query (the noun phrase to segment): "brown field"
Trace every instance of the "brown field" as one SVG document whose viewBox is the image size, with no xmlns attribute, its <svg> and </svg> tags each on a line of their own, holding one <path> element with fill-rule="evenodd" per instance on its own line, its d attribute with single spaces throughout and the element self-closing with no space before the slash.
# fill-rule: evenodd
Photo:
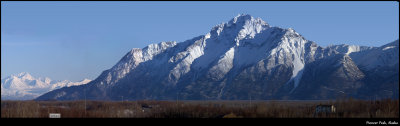
<svg viewBox="0 0 400 126">
<path fill-rule="evenodd" d="M 1 101 L 1 118 L 49 118 L 49 113 L 60 113 L 62 118 L 399 118 L 399 100 L 393 100 L 387 99 L 383 100 L 371 101 L 349 99 L 344 100 L 328 101 L 123 101 L 115 102 L 107 101 L 87 101 L 85 106 L 85 101 Z M 336 108 L 336 112 L 327 114 L 314 114 L 316 106 L 321 104 L 328 105 L 334 105 Z M 149 105 L 151 108 L 142 109 L 142 105 Z"/>
</svg>

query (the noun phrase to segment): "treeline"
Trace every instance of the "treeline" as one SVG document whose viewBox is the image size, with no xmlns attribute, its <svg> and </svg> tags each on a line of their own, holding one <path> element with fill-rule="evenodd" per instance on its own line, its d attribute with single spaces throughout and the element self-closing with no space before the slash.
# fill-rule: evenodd
<svg viewBox="0 0 400 126">
<path fill-rule="evenodd" d="M 49 113 L 60 113 L 62 118 L 399 118 L 399 100 L 394 100 L 388 99 L 372 101 L 352 99 L 341 99 L 333 101 L 122 101 L 118 102 L 112 101 L 63 101 L 1 101 L 1 118 L 49 118 Z M 321 114 L 315 115 L 315 109 L 317 105 L 334 105 L 336 109 L 335 113 Z"/>
</svg>

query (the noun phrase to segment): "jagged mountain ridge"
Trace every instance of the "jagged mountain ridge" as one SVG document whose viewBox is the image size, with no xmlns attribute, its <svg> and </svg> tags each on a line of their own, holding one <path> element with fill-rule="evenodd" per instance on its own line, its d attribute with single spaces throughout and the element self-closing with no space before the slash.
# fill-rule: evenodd
<svg viewBox="0 0 400 126">
<path fill-rule="evenodd" d="M 77 82 L 72 82 L 67 80 L 61 81 L 51 80 L 50 78 L 46 77 L 42 77 L 36 78 L 26 72 L 21 72 L 21 73 L 9 76 L 1 80 L 1 99 L 4 100 L 31 100 L 36 98 L 37 97 L 55 89 L 58 89 L 62 87 L 68 87 L 72 86 L 85 84 L 91 81 L 92 80 L 87 79 Z"/>
<path fill-rule="evenodd" d="M 321 90 L 323 88 L 306 86 L 311 82 L 315 83 L 315 78 L 307 76 L 313 74 L 310 66 L 315 65 L 322 71 L 329 68 L 336 72 L 326 75 L 327 77 L 344 74 L 336 79 L 341 83 L 350 80 L 356 80 L 357 85 L 363 85 L 364 74 L 368 69 L 363 71 L 358 68 L 364 63 L 362 57 L 378 47 L 368 47 L 341 45 L 322 48 L 314 42 L 307 40 L 291 28 L 285 29 L 271 26 L 259 18 L 254 18 L 249 15 L 238 15 L 227 23 L 223 23 L 216 26 L 208 33 L 183 42 L 163 42 L 156 44 L 152 44 L 142 49 L 133 49 L 127 54 L 112 68 L 103 72 L 98 78 L 86 85 L 63 88 L 46 94 L 38 98 L 38 100 L 54 99 L 67 100 L 82 99 L 85 93 L 87 98 L 101 100 L 116 100 L 123 96 L 126 100 L 149 99 L 156 99 L 169 100 L 178 98 L 191 100 L 202 99 L 246 99 L 250 96 L 255 99 L 329 99 L 337 96 L 329 97 L 316 95 L 312 97 L 295 97 L 304 90 Z M 345 86 L 346 90 L 352 90 L 357 91 L 361 86 L 350 86 L 349 89 Z M 333 62 L 335 67 L 326 66 L 324 62 Z M 391 50 L 398 49 L 398 45 L 384 49 Z M 358 96 L 357 92 L 348 94 Z M 352 61 L 353 57 L 358 61 Z M 343 89 L 337 89 L 339 93 Z M 398 63 L 398 52 L 397 54 L 397 65 Z M 393 58 L 388 60 L 394 62 Z"/>
</svg>

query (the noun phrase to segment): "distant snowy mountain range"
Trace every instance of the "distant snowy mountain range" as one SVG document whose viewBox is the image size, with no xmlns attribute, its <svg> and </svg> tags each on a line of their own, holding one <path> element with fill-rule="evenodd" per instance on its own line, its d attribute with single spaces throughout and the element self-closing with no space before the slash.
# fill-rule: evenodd
<svg viewBox="0 0 400 126">
<path fill-rule="evenodd" d="M 30 100 L 34 99 L 39 96 L 50 91 L 64 87 L 67 87 L 80 85 L 85 84 L 91 81 L 92 80 L 87 79 L 77 82 L 72 82 L 67 80 L 61 81 L 54 81 L 47 77 L 41 78 L 42 77 L 37 78 L 33 77 L 33 76 L 26 72 L 25 72 L 20 73 L 15 75 L 12 75 L 1 80 L 1 99 L 4 100 Z"/>
<path fill-rule="evenodd" d="M 250 15 L 240 14 L 228 22 L 217 25 L 208 33 L 179 43 L 175 42 L 164 42 L 149 45 L 141 49 L 135 48 L 129 52 L 114 66 L 110 69 L 103 71 L 99 77 L 85 85 L 67 87 L 55 90 L 40 96 L 35 100 L 76 100 L 86 98 L 94 100 L 118 100 L 122 97 L 127 100 L 139 100 L 143 99 L 164 100 L 182 99 L 189 100 L 202 100 L 206 99 L 219 100 L 242 100 L 246 99 L 263 100 L 275 99 L 280 100 L 292 99 L 296 100 L 307 99 L 334 99 L 342 97 L 351 97 L 363 99 L 382 98 L 399 98 L 399 40 L 395 41 L 380 47 L 371 47 L 352 45 L 336 45 L 325 47 L 318 46 L 315 42 L 307 40 L 292 28 L 286 29 L 271 26 L 259 18 L 254 18 Z"/>
</svg>

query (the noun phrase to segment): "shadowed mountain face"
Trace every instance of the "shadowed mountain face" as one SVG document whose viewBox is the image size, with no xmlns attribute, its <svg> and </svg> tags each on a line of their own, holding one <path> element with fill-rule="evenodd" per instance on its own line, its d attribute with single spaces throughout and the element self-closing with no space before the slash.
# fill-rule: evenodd
<svg viewBox="0 0 400 126">
<path fill-rule="evenodd" d="M 122 97 L 127 100 L 140 100 L 144 99 L 165 100 L 183 99 L 188 100 L 205 100 L 218 99 L 235 100 L 254 99 L 258 100 L 279 99 L 334 99 L 338 97 L 350 96 L 363 99 L 378 98 L 398 98 L 398 75 L 399 71 L 398 66 L 399 53 L 398 40 L 381 47 L 371 47 L 343 45 L 329 46 L 325 48 L 319 46 L 314 42 L 307 40 L 292 29 L 284 29 L 271 26 L 259 18 L 254 18 L 249 15 L 238 15 L 227 23 L 220 24 L 212 28 L 209 33 L 180 43 L 172 42 L 164 42 L 153 44 L 141 49 L 134 48 L 129 52 L 111 69 L 103 71 L 99 77 L 88 84 L 59 89 L 41 96 L 36 100 L 48 100 L 52 99 L 63 100 L 77 100 L 85 98 L 95 100 L 120 100 Z"/>
</svg>

